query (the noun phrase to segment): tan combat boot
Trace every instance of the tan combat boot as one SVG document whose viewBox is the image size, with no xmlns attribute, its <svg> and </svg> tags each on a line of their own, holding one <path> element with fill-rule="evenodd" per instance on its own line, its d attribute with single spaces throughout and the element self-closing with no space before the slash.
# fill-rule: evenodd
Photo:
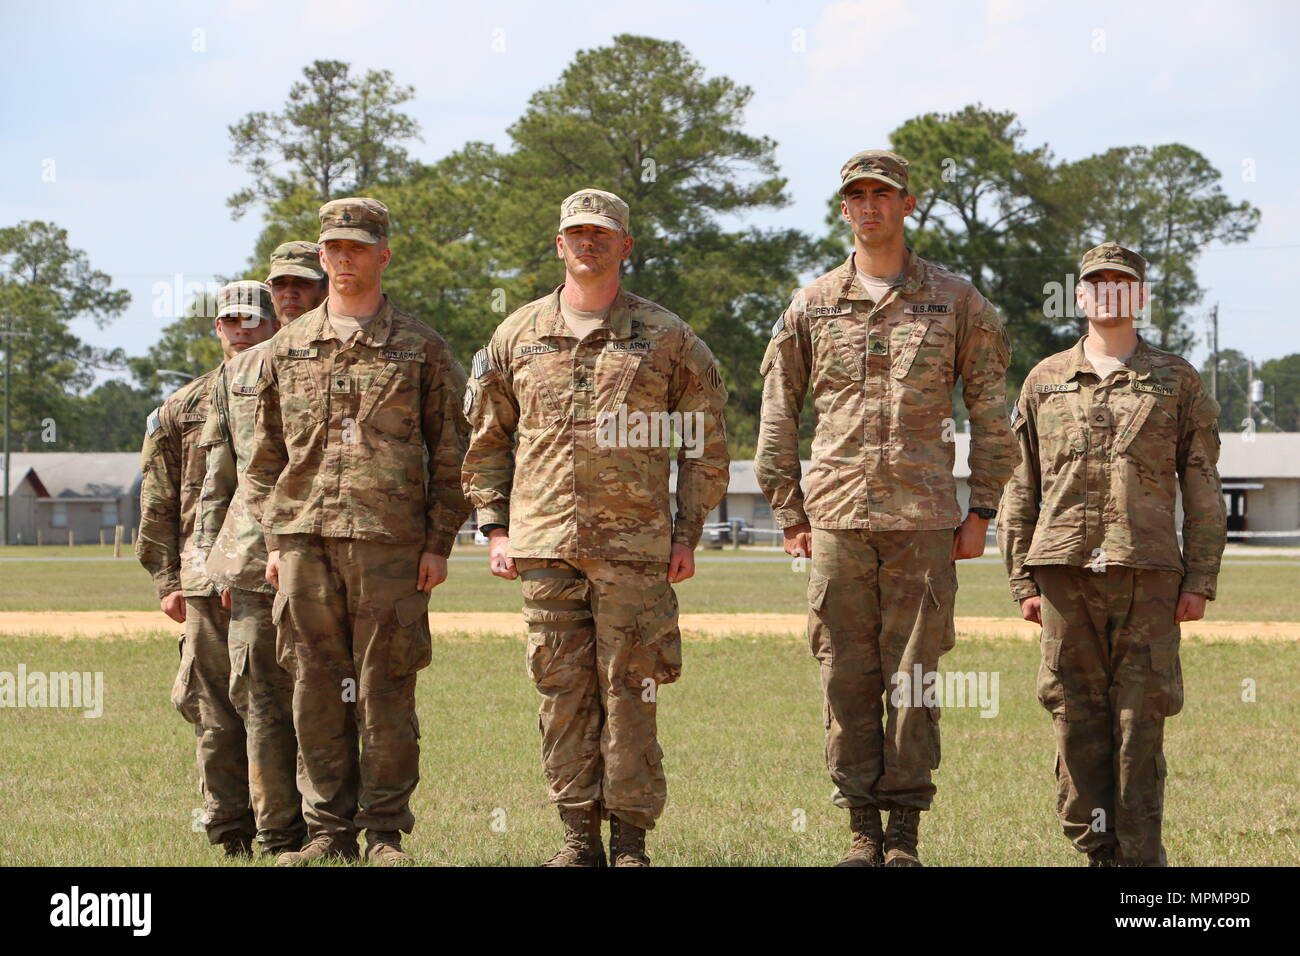
<svg viewBox="0 0 1300 956">
<path fill-rule="evenodd" d="M 649 867 L 651 863 L 645 848 L 645 830 L 611 815 L 610 820 L 610 847 L 611 865 L 615 867 Z"/>
<path fill-rule="evenodd" d="M 606 859 L 600 833 L 600 814 L 596 806 L 578 809 L 560 808 L 560 815 L 565 827 L 564 847 L 540 866 L 546 867 L 606 867 Z"/>
<path fill-rule="evenodd" d="M 364 859 L 369 863 L 382 866 L 413 866 L 415 861 L 401 849 L 401 831 L 367 831 L 367 846 Z"/>
<path fill-rule="evenodd" d="M 916 809 L 891 809 L 884 844 L 886 866 L 922 866 L 917 851 L 917 839 L 920 811 Z"/>
<path fill-rule="evenodd" d="M 304 866 L 322 860 L 339 860 L 347 862 L 355 861 L 359 855 L 355 838 L 341 838 L 325 834 L 313 838 L 299 851 L 281 853 L 276 861 L 276 866 Z"/>
<path fill-rule="evenodd" d="M 849 851 L 837 865 L 843 867 L 882 866 L 884 862 L 883 844 L 885 837 L 879 810 L 873 807 L 850 807 L 850 823 L 853 836 Z"/>
</svg>

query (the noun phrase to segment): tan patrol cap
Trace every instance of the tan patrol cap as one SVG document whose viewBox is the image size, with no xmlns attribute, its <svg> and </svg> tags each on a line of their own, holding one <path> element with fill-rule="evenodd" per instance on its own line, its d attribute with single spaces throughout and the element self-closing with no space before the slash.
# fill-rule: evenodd
<svg viewBox="0 0 1300 956">
<path fill-rule="evenodd" d="M 317 242 L 323 243 L 329 240 L 350 240 L 373 245 L 381 238 L 388 236 L 389 212 L 385 204 L 376 199 L 360 197 L 349 197 L 330 201 L 321 206 L 319 212 L 321 233 Z"/>
<path fill-rule="evenodd" d="M 217 295 L 217 318 L 242 317 L 255 317 L 260 319 L 275 320 L 270 288 L 264 283 L 252 280 L 238 280 L 222 286 Z"/>
<path fill-rule="evenodd" d="M 840 193 L 851 183 L 863 179 L 873 179 L 881 181 L 901 190 L 907 190 L 909 179 L 909 164 L 907 160 L 891 151 L 874 149 L 860 152 L 851 157 L 842 167 Z"/>
<path fill-rule="evenodd" d="M 270 258 L 271 266 L 266 280 L 268 284 L 275 278 L 288 275 L 301 277 L 319 281 L 325 277 L 319 262 L 319 253 L 320 247 L 317 243 L 306 241 L 291 241 L 282 244 L 273 251 Z"/>
<path fill-rule="evenodd" d="M 572 226 L 591 224 L 628 233 L 630 211 L 627 203 L 611 192 L 591 188 L 580 190 L 566 198 L 561 205 L 560 232 Z"/>
<path fill-rule="evenodd" d="M 1079 267 L 1079 278 L 1082 279 L 1091 273 L 1103 270 L 1115 270 L 1132 276 L 1140 281 L 1144 281 L 1147 262 L 1142 256 L 1109 240 L 1089 250 L 1083 254 Z"/>
</svg>

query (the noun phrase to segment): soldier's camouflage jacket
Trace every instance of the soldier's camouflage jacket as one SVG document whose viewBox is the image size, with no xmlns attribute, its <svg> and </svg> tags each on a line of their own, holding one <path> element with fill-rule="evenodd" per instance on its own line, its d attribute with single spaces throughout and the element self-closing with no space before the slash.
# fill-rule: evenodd
<svg viewBox="0 0 1300 956">
<path fill-rule="evenodd" d="M 332 329 L 326 302 L 278 332 L 268 344 L 258 388 L 257 419 L 251 455 L 244 476 L 247 507 L 264 528 L 268 549 L 278 549 L 277 534 L 306 534 L 400 543 L 423 542 L 424 551 L 446 556 L 470 510 L 460 488 L 459 477 L 468 432 L 461 406 L 466 376 L 440 333 L 396 309 L 386 297 L 381 311 L 344 345 Z"/>
<path fill-rule="evenodd" d="M 1182 590 L 1214 597 L 1221 556 L 1226 540 L 1226 516 L 1217 464 L 1219 454 L 1218 405 L 1203 389 L 1198 371 L 1184 359 L 1141 341 L 1128 363 L 1101 382 L 1084 354 L 1082 338 L 1074 347 L 1043 360 L 1026 377 L 1016 409 L 1014 425 L 1022 458 L 1006 489 L 998 517 L 998 538 L 1008 568 L 1012 593 L 1017 600 L 1038 594 L 1030 570 L 1034 565 L 1118 566 L 1183 572 Z M 1177 487 L 1183 491 L 1183 546 L 1180 554 L 1174 521 Z"/>
<path fill-rule="evenodd" d="M 232 587 L 265 593 L 275 593 L 265 578 L 266 552 L 262 528 L 249 511 L 245 500 L 246 488 L 243 475 L 251 456 L 264 357 L 270 354 L 265 343 L 260 343 L 228 359 L 216 373 L 212 385 L 209 416 L 198 441 L 206 457 L 206 473 L 199 503 L 195 534 L 196 548 L 207 555 L 206 568 L 214 584 L 220 588 Z"/>
<path fill-rule="evenodd" d="M 933 530 L 957 527 L 963 519 L 953 475 L 955 440 L 951 391 L 960 377 L 971 424 L 969 506 L 994 508 L 1016 461 L 1016 449 L 1006 413 L 1005 376 L 1010 356 L 1009 342 L 999 313 L 970 283 L 910 252 L 901 281 L 874 304 L 857 278 L 853 257 L 804 288 L 777 322 L 760 369 L 765 379 L 755 473 L 780 528 L 806 523 L 825 529 Z M 817 420 L 806 493 L 801 489 L 798 432 L 800 410 L 810 385 Z"/>
<path fill-rule="evenodd" d="M 654 303 L 622 290 L 604 323 L 578 342 L 563 320 L 557 290 L 509 315 L 474 359 L 465 409 L 473 430 L 463 476 L 464 489 L 478 511 L 479 523 L 508 525 L 512 557 L 591 558 L 667 562 L 674 541 L 695 548 L 707 515 L 727 491 L 729 462 L 723 409 L 727 394 L 712 353 L 684 321 Z M 678 452 L 677 513 L 669 514 L 670 443 L 667 414 L 679 413 L 683 428 L 694 428 L 699 454 L 689 458 L 685 444 Z"/>
<path fill-rule="evenodd" d="M 186 596 L 210 596 L 215 590 L 203 566 L 203 555 L 193 547 L 198 502 L 204 477 L 204 456 L 199 447 L 199 437 L 209 413 L 209 393 L 216 369 L 182 386 L 148 416 L 142 452 L 141 521 L 135 551 L 143 566 L 151 573 L 159 598 L 181 589 Z"/>
</svg>

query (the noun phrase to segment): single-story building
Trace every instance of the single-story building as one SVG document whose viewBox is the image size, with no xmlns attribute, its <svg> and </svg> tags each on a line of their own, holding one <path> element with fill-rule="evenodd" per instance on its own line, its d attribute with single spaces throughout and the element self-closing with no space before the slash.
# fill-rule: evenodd
<svg viewBox="0 0 1300 956">
<path fill-rule="evenodd" d="M 76 544 L 99 543 L 103 530 L 105 539 L 111 543 L 116 525 L 124 526 L 124 540 L 129 540 L 140 521 L 139 498 L 141 479 L 139 453 L 124 452 L 100 453 L 47 452 L 43 453 L 11 453 L 10 473 L 12 489 L 10 544 L 68 544 L 70 531 Z"/>
</svg>

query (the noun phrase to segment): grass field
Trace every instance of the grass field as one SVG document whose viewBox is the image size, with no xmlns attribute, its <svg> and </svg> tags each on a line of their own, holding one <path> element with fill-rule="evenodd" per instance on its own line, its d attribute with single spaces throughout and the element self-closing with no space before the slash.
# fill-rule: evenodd
<svg viewBox="0 0 1300 956">
<path fill-rule="evenodd" d="M 40 557 L 44 560 L 0 560 L 0 611 L 147 611 L 159 608 L 151 580 L 133 557 L 116 560 L 61 560 L 70 549 L 46 548 L 52 555 L 28 555 L 37 548 L 0 548 L 0 557 Z M 677 588 L 683 613 L 803 613 L 807 574 L 794 572 L 789 561 L 772 552 L 742 550 L 738 552 L 697 552 L 697 575 Z M 1209 619 L 1300 621 L 1300 564 L 1270 557 L 1271 563 L 1226 559 L 1219 585 L 1220 599 L 1209 606 Z M 485 548 L 460 548 L 450 565 L 449 578 L 433 595 L 431 610 L 455 612 L 518 611 L 522 603 L 518 584 L 493 577 L 487 572 Z M 1002 564 L 991 562 L 958 562 L 960 587 L 956 611 L 958 616 L 1017 616 L 1017 606 L 1011 601 Z M 111 553 L 111 548 L 87 547 L 74 549 L 77 556 L 100 557 Z"/>
<path fill-rule="evenodd" d="M 220 856 L 190 826 L 199 803 L 191 729 L 167 701 L 176 666 L 175 632 L 159 615 L 159 628 L 129 640 L 0 635 L 0 671 L 102 671 L 106 701 L 102 718 L 88 719 L 71 710 L 0 709 L 6 769 L 0 780 L 0 863 L 50 865 L 206 865 Z M 657 865 L 822 865 L 838 859 L 846 844 L 846 815 L 829 804 L 817 669 L 802 639 L 768 635 L 687 641 L 684 680 L 661 691 L 660 724 L 670 788 L 669 809 L 649 844 Z M 1183 647 L 1186 711 L 1166 724 L 1168 776 L 1166 840 L 1171 862 L 1192 865 L 1300 864 L 1300 753 L 1293 743 L 1300 716 L 1296 644 L 1199 640 Z M 425 864 L 530 865 L 554 852 L 560 827 L 545 795 L 538 750 L 535 691 L 526 677 L 519 636 L 438 634 L 433 663 L 419 681 L 423 779 L 413 802 L 419 825 L 407 847 Z M 922 824 L 923 859 L 945 865 L 1079 865 L 1054 818 L 1053 743 L 1050 719 L 1033 698 L 1038 649 L 1029 641 L 964 639 L 943 661 L 944 670 L 997 672 L 1000 713 L 983 719 L 975 709 L 946 709 L 938 799 Z M 1 550 L 0 561 L 0 611 L 157 610 L 149 580 L 133 559 L 66 562 L 67 548 Z M 769 552 L 699 553 L 697 578 L 677 588 L 685 613 L 803 612 L 806 577 Z M 1300 621 L 1296 567 L 1228 560 L 1210 616 L 1225 620 Z M 482 549 L 464 549 L 432 601 L 433 611 L 519 611 L 519 583 L 495 580 L 482 569 Z M 959 616 L 1006 616 L 1014 612 L 1000 564 L 960 563 Z M 1246 677 L 1257 685 L 1257 702 L 1240 700 Z M 75 556 L 100 557 L 112 550 L 86 547 Z M 505 813 L 505 833 L 490 826 L 498 809 Z"/>
<path fill-rule="evenodd" d="M 73 711 L 7 709 L 1 713 L 7 770 L 0 778 L 0 861 L 11 865 L 205 865 L 220 858 L 190 826 L 198 799 L 191 729 L 167 702 L 176 663 L 174 639 L 161 634 L 153 639 L 116 641 L 5 637 L 0 669 L 103 671 L 106 702 L 102 718 L 88 719 Z M 823 764 L 818 673 L 802 641 L 766 637 L 687 642 L 684 680 L 661 691 L 660 724 L 670 788 L 669 808 L 649 844 L 657 865 L 820 865 L 836 860 L 845 847 L 845 813 L 829 805 L 830 786 Z M 1248 643 L 1192 645 L 1183 650 L 1187 708 L 1167 724 L 1168 778 L 1166 840 L 1171 862 L 1190 865 L 1295 864 L 1300 860 L 1300 756 L 1294 743 L 1300 708 L 1294 691 L 1300 672 L 1294 645 Z M 522 644 L 517 638 L 451 636 L 437 640 L 433 664 L 419 680 L 423 778 L 413 801 L 419 824 L 408 846 L 422 863 L 469 865 L 530 865 L 548 856 L 557 842 L 558 820 L 544 798 L 536 725 L 536 696 L 525 675 Z M 1026 641 L 967 641 L 943 659 L 945 669 L 997 671 L 1000 683 L 999 716 L 982 719 L 974 709 L 946 709 L 938 799 L 922 825 L 923 859 L 939 865 L 1078 865 L 1082 858 L 1067 845 L 1055 822 L 1051 722 L 1033 698 L 1037 649 Z M 1248 676 L 1257 682 L 1258 702 L 1241 702 L 1241 681 Z M 491 830 L 496 809 L 505 811 L 506 833 Z M 792 826 L 800 809 L 807 819 L 803 833 Z"/>
</svg>

